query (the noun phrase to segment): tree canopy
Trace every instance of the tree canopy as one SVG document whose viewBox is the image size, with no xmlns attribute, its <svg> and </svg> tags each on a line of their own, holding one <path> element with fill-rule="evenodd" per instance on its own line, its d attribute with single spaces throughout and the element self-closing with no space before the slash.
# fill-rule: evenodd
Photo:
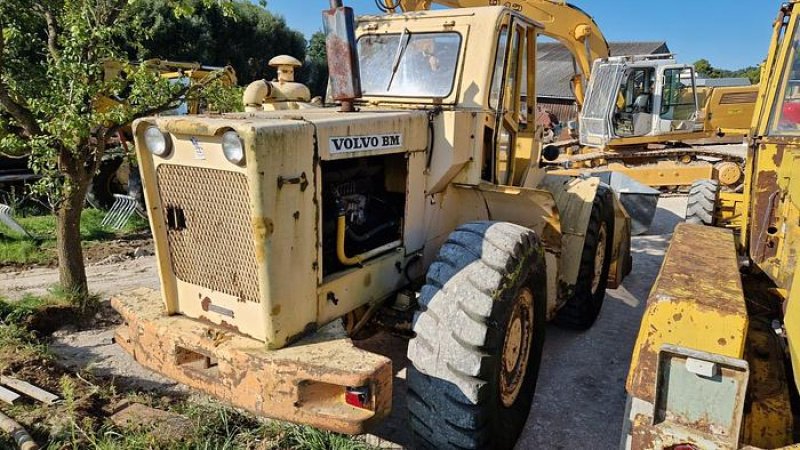
<svg viewBox="0 0 800 450">
<path fill-rule="evenodd" d="M 325 97 L 329 75 L 327 61 L 326 36 L 323 32 L 316 32 L 312 36 L 309 42 L 307 53 L 306 62 L 301 72 L 302 78 L 309 88 L 313 96 L 320 96 Z"/>
<path fill-rule="evenodd" d="M 713 67 L 707 59 L 701 59 L 693 63 L 698 76 L 708 78 L 747 78 L 754 84 L 758 84 L 760 77 L 760 66 L 749 66 L 745 68 L 737 70 L 726 70 Z"/>
<path fill-rule="evenodd" d="M 276 71 L 268 66 L 268 60 L 280 54 L 288 54 L 302 61 L 306 55 L 306 41 L 303 34 L 288 27 L 284 19 L 273 15 L 261 6 L 245 1 L 232 2 L 228 15 L 220 4 L 196 4 L 191 15 L 178 16 L 172 13 L 171 0 L 140 0 L 132 11 L 132 20 L 126 24 L 128 34 L 134 34 L 143 29 L 149 31 L 146 37 L 134 45 L 127 45 L 128 58 L 132 60 L 154 58 L 200 63 L 213 66 L 231 65 L 235 70 L 240 84 L 246 84 L 258 79 L 273 79 Z"/>
</svg>

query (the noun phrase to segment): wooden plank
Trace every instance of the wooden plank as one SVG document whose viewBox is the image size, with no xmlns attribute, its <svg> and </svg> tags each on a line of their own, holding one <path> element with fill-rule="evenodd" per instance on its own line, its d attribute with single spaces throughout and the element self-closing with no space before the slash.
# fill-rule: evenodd
<svg viewBox="0 0 800 450">
<path fill-rule="evenodd" d="M 15 401 L 19 399 L 20 395 L 14 392 L 0 386 L 0 401 L 13 405 Z"/>
<path fill-rule="evenodd" d="M 53 404 L 59 400 L 58 396 L 44 390 L 24 381 L 12 377 L 2 376 L 0 379 L 0 384 L 4 385 L 13 389 L 16 391 L 31 397 L 45 404 Z"/>
</svg>

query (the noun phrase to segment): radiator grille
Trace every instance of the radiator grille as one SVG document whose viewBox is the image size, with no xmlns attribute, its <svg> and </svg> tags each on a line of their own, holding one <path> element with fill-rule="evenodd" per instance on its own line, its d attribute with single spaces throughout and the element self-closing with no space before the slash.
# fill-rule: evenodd
<svg viewBox="0 0 800 450">
<path fill-rule="evenodd" d="M 177 165 L 163 164 L 157 168 L 158 186 L 167 223 L 169 249 L 173 268 L 177 277 L 183 281 L 238 297 L 244 301 L 260 302 L 257 266 L 251 221 L 249 194 L 245 175 L 234 172 Z"/>
</svg>

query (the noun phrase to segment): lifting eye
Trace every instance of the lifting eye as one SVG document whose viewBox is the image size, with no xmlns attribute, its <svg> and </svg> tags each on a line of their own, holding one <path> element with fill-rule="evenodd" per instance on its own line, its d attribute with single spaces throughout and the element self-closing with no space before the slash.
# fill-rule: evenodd
<svg viewBox="0 0 800 450">
<path fill-rule="evenodd" d="M 174 206 L 167 206 L 165 212 L 167 224 L 168 229 L 174 231 L 180 231 L 186 229 L 186 220 L 184 212 L 182 208 Z"/>
</svg>

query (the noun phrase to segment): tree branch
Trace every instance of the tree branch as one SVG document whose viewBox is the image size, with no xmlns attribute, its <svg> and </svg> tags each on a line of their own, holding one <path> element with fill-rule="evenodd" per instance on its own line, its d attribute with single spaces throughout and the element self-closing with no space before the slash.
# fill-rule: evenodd
<svg viewBox="0 0 800 450">
<path fill-rule="evenodd" d="M 14 100 L 9 89 L 2 76 L 4 69 L 4 60 L 5 42 L 3 37 L 4 23 L 0 20 L 0 104 L 23 129 L 28 137 L 38 136 L 43 134 L 41 129 L 32 112 L 22 104 Z"/>
<path fill-rule="evenodd" d="M 174 108 L 179 100 L 183 97 L 190 99 L 191 96 L 203 91 L 209 84 L 220 78 L 224 75 L 224 71 L 219 71 L 210 74 L 201 80 L 183 88 L 178 91 L 167 101 L 158 106 L 139 111 L 131 115 L 125 123 L 119 124 L 109 128 L 107 134 L 111 136 L 124 126 L 129 124 L 138 119 L 155 115 Z"/>
<path fill-rule="evenodd" d="M 99 21 L 98 25 L 103 26 L 108 26 L 114 23 L 118 18 L 123 11 L 128 0 L 114 0 L 111 1 L 105 14 L 100 14 L 101 19 Z"/>
<path fill-rule="evenodd" d="M 60 59 L 60 53 L 57 45 L 58 27 L 54 16 L 51 10 L 45 8 L 43 12 L 47 28 L 47 34 L 48 38 L 47 42 L 49 51 L 54 60 L 59 61 Z"/>
</svg>

